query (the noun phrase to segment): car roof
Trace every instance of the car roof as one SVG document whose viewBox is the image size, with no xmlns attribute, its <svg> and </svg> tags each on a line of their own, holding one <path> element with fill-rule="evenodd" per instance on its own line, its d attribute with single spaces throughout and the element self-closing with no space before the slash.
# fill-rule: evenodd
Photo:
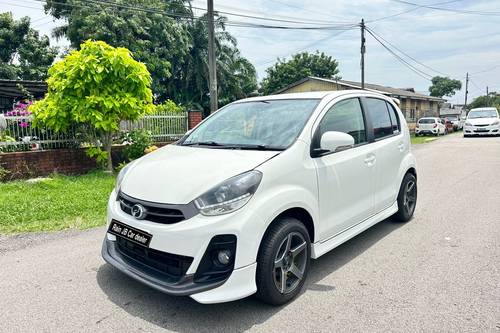
<svg viewBox="0 0 500 333">
<path fill-rule="evenodd" d="M 483 107 L 481 108 L 474 108 L 469 111 L 469 112 L 476 111 L 495 111 L 499 112 L 498 111 L 495 107 Z"/>
<path fill-rule="evenodd" d="M 235 103 L 242 102 L 272 100 L 299 99 L 323 99 L 328 97 L 330 99 L 346 95 L 350 95 L 354 94 L 359 95 L 368 95 L 385 99 L 386 100 L 390 100 L 390 98 L 381 94 L 369 91 L 364 90 L 360 90 L 352 89 L 354 90 L 330 91 L 319 91 L 309 92 L 291 93 L 271 95 L 254 97 L 243 99 L 235 102 Z"/>
</svg>

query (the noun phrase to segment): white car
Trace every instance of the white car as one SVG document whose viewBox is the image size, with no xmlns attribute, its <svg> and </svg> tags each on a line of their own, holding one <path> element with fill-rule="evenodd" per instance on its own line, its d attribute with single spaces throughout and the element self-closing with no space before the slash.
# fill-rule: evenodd
<svg viewBox="0 0 500 333">
<path fill-rule="evenodd" d="M 375 224 L 394 215 L 397 220 L 405 222 L 412 217 L 417 201 L 417 172 L 415 159 L 411 152 L 409 131 L 403 115 L 393 100 L 382 95 L 357 90 L 353 91 L 299 93 L 251 98 L 229 104 L 210 116 L 175 144 L 168 145 L 133 162 L 121 171 L 108 203 L 108 225 L 102 249 L 104 259 L 127 275 L 153 288 L 171 295 L 188 295 L 200 303 L 215 303 L 236 300 L 256 293 L 262 301 L 276 305 L 289 301 L 299 293 L 307 277 L 311 258 L 316 259 Z"/>
<path fill-rule="evenodd" d="M 463 124 L 458 115 L 441 115 L 442 119 L 444 118 L 448 118 L 449 120 L 453 125 L 453 130 L 456 131 L 462 130 L 463 126 Z"/>
<path fill-rule="evenodd" d="M 489 107 L 487 108 L 479 108 L 471 109 L 468 114 L 465 122 L 464 129 L 464 137 L 475 135 L 500 135 L 500 121 L 498 111 L 495 107 Z"/>
<path fill-rule="evenodd" d="M 416 136 L 429 134 L 438 136 L 446 134 L 446 127 L 443 123 L 440 118 L 436 117 L 425 117 L 418 120 L 416 124 L 415 131 Z"/>
</svg>

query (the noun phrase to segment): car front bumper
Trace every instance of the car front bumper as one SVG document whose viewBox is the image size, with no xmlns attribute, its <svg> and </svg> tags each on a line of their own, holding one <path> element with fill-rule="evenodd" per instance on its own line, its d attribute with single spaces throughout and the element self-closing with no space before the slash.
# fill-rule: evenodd
<svg viewBox="0 0 500 333">
<path fill-rule="evenodd" d="M 130 256 L 121 248 L 116 235 L 107 232 L 102 247 L 102 255 L 104 260 L 122 272 L 140 282 L 164 293 L 177 296 L 189 296 L 201 303 L 216 303 L 230 301 L 246 297 L 256 292 L 255 274 L 256 270 L 255 253 L 255 246 L 248 246 L 256 242 L 252 235 L 242 230 L 242 226 L 249 220 L 254 220 L 260 218 L 249 210 L 241 210 L 231 214 L 211 217 L 197 215 L 187 220 L 173 224 L 163 224 L 136 219 L 122 211 L 119 204 L 116 200 L 116 195 L 113 191 L 108 202 L 108 227 L 112 219 L 150 234 L 152 238 L 148 248 L 158 254 L 188 258 L 192 259 L 185 273 L 178 279 L 171 279 L 147 262 Z M 196 273 L 211 240 L 217 235 L 235 235 L 237 240 L 234 261 L 234 268 L 228 276 L 222 280 L 212 282 L 196 281 Z"/>
<path fill-rule="evenodd" d="M 500 125 L 492 125 L 488 126 L 466 126 L 463 128 L 464 132 L 464 135 L 499 135 L 500 133 Z"/>
</svg>

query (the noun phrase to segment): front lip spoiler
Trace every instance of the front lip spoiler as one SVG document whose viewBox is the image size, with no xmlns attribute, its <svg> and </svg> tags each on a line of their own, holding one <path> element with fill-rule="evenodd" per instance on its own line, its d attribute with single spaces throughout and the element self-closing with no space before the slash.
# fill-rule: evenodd
<svg viewBox="0 0 500 333">
<path fill-rule="evenodd" d="M 173 283 L 167 282 L 155 275 L 153 270 L 148 270 L 146 266 L 142 270 L 125 262 L 116 249 L 116 242 L 110 240 L 105 237 L 103 244 L 101 253 L 104 260 L 111 265 L 130 277 L 148 286 L 166 294 L 177 296 L 187 296 L 213 289 L 223 284 L 227 280 L 203 283 L 194 283 L 194 275 L 186 275 L 177 282 Z"/>
</svg>

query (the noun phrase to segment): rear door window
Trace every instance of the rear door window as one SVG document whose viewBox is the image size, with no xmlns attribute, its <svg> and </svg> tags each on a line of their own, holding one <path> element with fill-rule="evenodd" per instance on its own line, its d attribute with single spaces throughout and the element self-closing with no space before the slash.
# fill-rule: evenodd
<svg viewBox="0 0 500 333">
<path fill-rule="evenodd" d="M 400 132 L 400 121 L 397 113 L 394 107 L 390 104 L 386 102 L 387 107 L 389 111 L 389 114 L 391 121 L 392 126 L 393 134 L 399 134 Z"/>
<path fill-rule="evenodd" d="M 374 132 L 374 136 L 375 140 L 381 139 L 390 136 L 394 134 L 390 115 L 385 101 L 380 99 L 372 98 L 366 98 L 365 101 L 366 107 L 372 122 Z"/>
</svg>

